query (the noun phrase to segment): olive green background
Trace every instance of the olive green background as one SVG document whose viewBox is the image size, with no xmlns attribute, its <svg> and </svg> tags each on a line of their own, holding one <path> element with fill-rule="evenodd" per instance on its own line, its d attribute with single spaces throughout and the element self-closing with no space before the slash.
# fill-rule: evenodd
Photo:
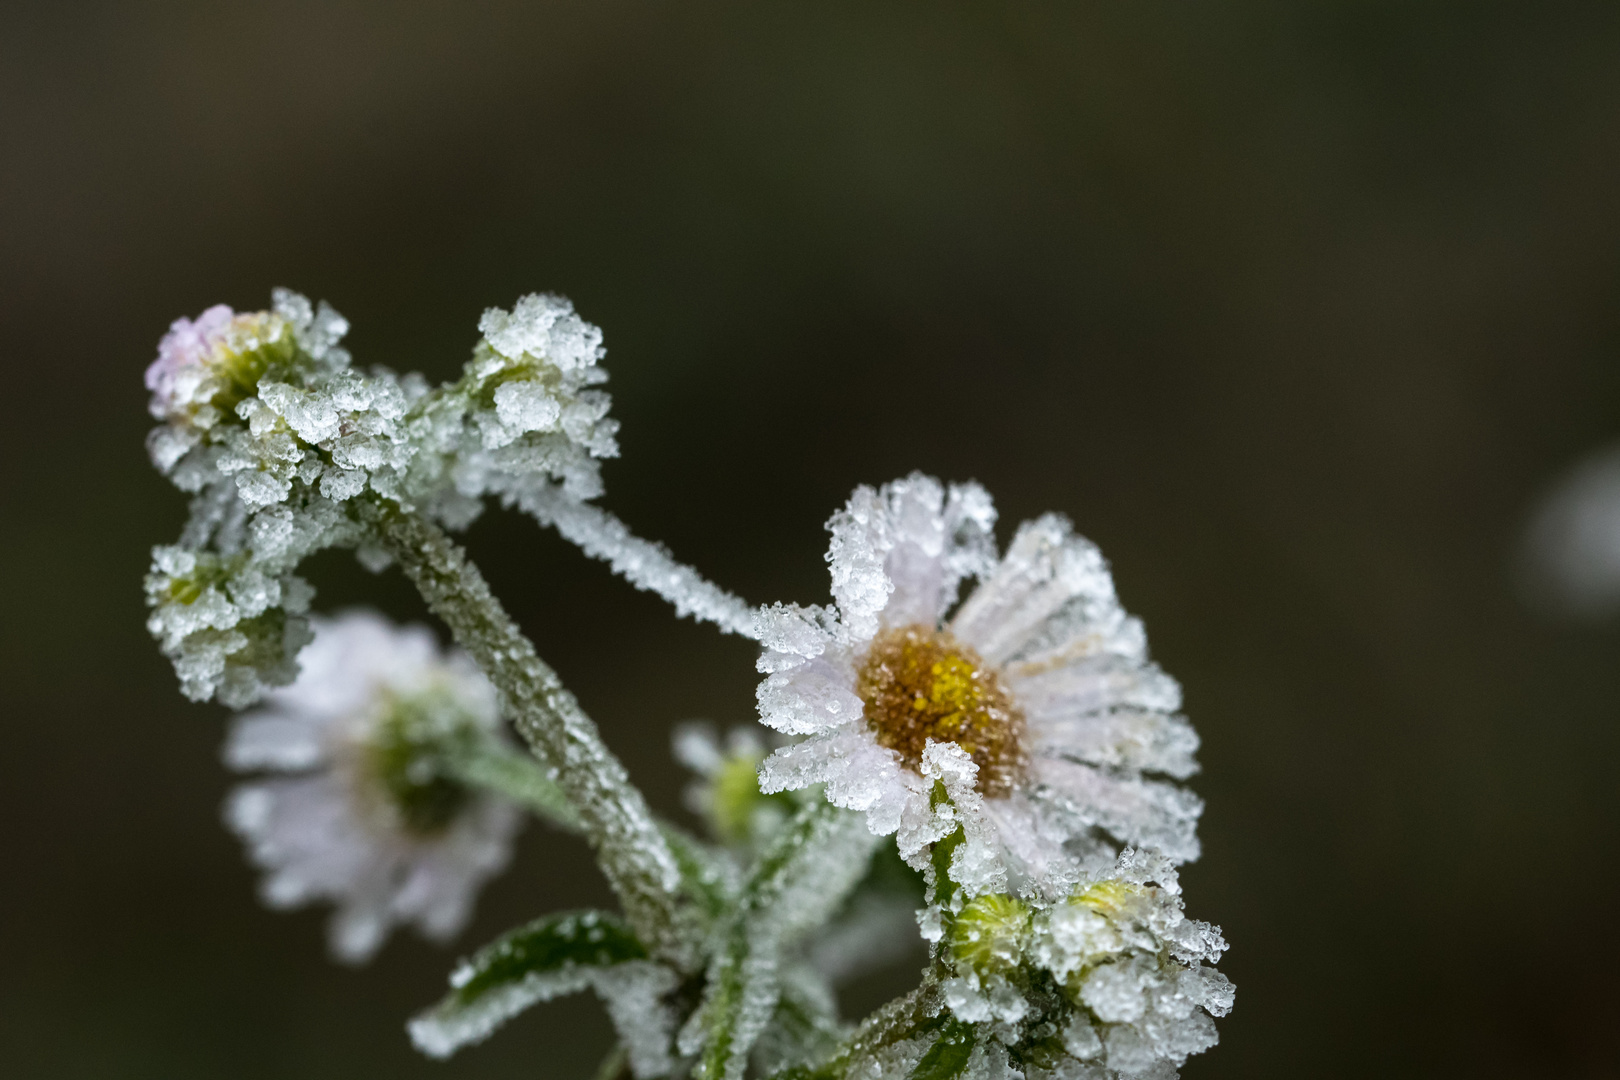
<svg viewBox="0 0 1620 1080">
<path fill-rule="evenodd" d="M 1620 435 L 1620 5 L 1531 2 L 710 3 L 292 2 L 11 4 L 0 15 L 0 702 L 0 1073 L 12 1078 L 588 1077 L 608 1026 L 587 998 L 545 1007 L 447 1065 L 414 1057 L 402 1021 L 438 994 L 455 954 L 402 934 L 359 972 L 324 959 L 321 912 L 266 912 L 238 845 L 220 826 L 222 709 L 187 705 L 141 625 L 147 547 L 176 536 L 184 501 L 145 464 L 142 372 L 169 320 L 219 301 L 254 308 L 280 283 L 329 299 L 353 320 L 356 357 L 446 378 L 468 354 L 480 310 L 538 288 L 566 292 L 606 333 L 624 456 L 606 468 L 608 508 L 753 601 L 825 599 L 824 520 L 854 486 L 921 470 L 987 484 L 1010 527 L 1055 508 L 1101 544 L 1204 739 L 1205 858 L 1185 872 L 1191 913 L 1225 926 L 1239 1005 L 1187 1077 L 1616 1077 L 1620 629 L 1538 620 L 1515 593 L 1516 540 L 1536 493 L 1581 453 Z M 674 813 L 683 781 L 667 757 L 669 725 L 691 717 L 751 722 L 752 649 L 670 615 L 521 518 L 492 512 L 467 535 L 472 553 L 659 807 Z M 534 827 L 458 949 L 544 909 L 606 900 L 581 845 Z M 421 608 L 402 582 L 329 554 L 312 567 L 325 610 L 366 601 L 405 618 Z"/>
</svg>

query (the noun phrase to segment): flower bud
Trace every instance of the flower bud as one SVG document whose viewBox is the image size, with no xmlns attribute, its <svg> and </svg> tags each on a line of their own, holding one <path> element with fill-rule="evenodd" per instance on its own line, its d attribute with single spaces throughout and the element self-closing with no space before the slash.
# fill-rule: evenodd
<svg viewBox="0 0 1620 1080">
<path fill-rule="evenodd" d="M 1005 894 L 987 894 L 970 900 L 956 916 L 950 930 L 950 953 L 960 969 L 966 967 L 981 975 L 1009 972 L 1021 962 L 1031 925 L 1031 911 L 1021 900 Z"/>
<path fill-rule="evenodd" d="M 239 402 L 254 395 L 260 380 L 269 372 L 292 362 L 299 348 L 292 326 L 281 315 L 271 312 L 234 313 L 227 305 L 215 305 L 193 320 L 178 318 L 160 343 L 158 357 L 146 370 L 145 385 L 153 394 L 149 407 L 153 416 L 161 420 L 187 422 L 206 429 L 230 414 Z"/>
</svg>

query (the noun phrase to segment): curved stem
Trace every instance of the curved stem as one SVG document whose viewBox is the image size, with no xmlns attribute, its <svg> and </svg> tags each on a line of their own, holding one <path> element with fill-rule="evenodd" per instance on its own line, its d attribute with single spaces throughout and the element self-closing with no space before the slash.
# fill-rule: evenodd
<svg viewBox="0 0 1620 1080">
<path fill-rule="evenodd" d="M 433 610 L 449 626 L 458 644 L 472 655 L 503 696 L 517 728 L 541 762 L 555 770 L 557 784 L 577 812 L 581 825 L 634 930 L 652 953 L 680 962 L 683 950 L 677 930 L 679 875 L 676 863 L 639 790 L 632 786 L 621 763 L 602 741 L 597 728 L 495 598 L 481 574 L 457 544 L 431 522 L 393 502 L 376 497 L 359 501 L 361 513 Z"/>
<path fill-rule="evenodd" d="M 611 569 L 639 589 L 653 592 L 674 605 L 677 615 L 712 622 L 725 632 L 757 640 L 752 608 L 743 600 L 704 578 L 696 569 L 678 562 L 664 545 L 635 536 L 625 524 L 605 509 L 567 496 L 551 484 L 497 480 L 494 485 L 502 498 L 551 528 L 591 557 L 609 563 Z"/>
</svg>

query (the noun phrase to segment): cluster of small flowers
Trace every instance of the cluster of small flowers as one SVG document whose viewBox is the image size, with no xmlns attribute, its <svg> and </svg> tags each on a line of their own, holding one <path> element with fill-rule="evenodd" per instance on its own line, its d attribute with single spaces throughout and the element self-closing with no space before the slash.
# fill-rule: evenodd
<svg viewBox="0 0 1620 1080">
<path fill-rule="evenodd" d="M 175 664 L 186 696 L 244 706 L 293 677 L 297 650 L 309 639 L 304 617 L 312 591 L 293 571 L 306 556 L 326 547 L 356 547 L 363 562 L 376 570 L 388 562 L 353 511 L 354 500 L 378 495 L 460 528 L 476 517 L 484 494 L 544 489 L 576 502 L 600 493 L 599 459 L 616 454 L 616 422 L 608 418 L 600 330 L 578 318 L 568 300 L 546 295 L 525 296 L 510 313 L 491 308 L 479 323 L 482 336 L 460 380 L 432 390 L 419 376 L 355 371 L 340 342 L 349 324 L 334 311 L 287 290 L 275 291 L 273 310 L 241 315 L 221 305 L 172 326 L 146 376 L 153 416 L 164 422 L 147 442 L 154 465 L 194 499 L 180 544 L 156 549 L 147 588 L 151 630 Z"/>
<path fill-rule="evenodd" d="M 1106 876 L 1079 885 L 1063 900 L 1027 902 L 1009 894 L 984 894 L 969 901 L 954 916 L 942 952 L 953 974 L 942 984 L 946 1006 L 959 1021 L 984 1027 L 984 1041 L 1016 1056 L 1029 1079 L 1169 1075 L 1189 1056 L 1216 1044 L 1213 1017 L 1226 1015 L 1233 1002 L 1233 987 L 1225 977 L 1202 962 L 1216 962 L 1227 946 L 1216 928 L 1184 917 L 1175 870 L 1164 857 L 1128 849 Z"/>
</svg>

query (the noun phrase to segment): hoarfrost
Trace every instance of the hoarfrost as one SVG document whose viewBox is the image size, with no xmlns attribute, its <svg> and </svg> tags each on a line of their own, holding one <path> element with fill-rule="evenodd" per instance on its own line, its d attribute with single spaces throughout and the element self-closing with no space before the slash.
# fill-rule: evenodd
<svg viewBox="0 0 1620 1080">
<path fill-rule="evenodd" d="M 383 565 L 379 546 L 358 521 L 357 502 L 378 497 L 421 509 L 451 527 L 464 527 L 478 514 L 484 495 L 518 504 L 635 583 L 672 601 L 680 613 L 715 622 L 731 632 L 750 634 L 753 616 L 746 606 L 601 510 L 580 502 L 601 493 L 599 460 L 617 454 L 609 396 L 594 387 L 605 381 L 601 331 L 580 319 L 567 300 L 553 296 L 524 296 L 510 313 L 490 308 L 479 324 L 484 334 L 459 381 L 432 390 L 417 376 L 400 377 L 383 368 L 358 373 L 339 343 L 349 324 L 328 306 L 278 288 L 271 313 L 237 314 L 222 306 L 171 326 L 147 375 L 154 416 L 166 422 L 147 439 L 152 462 L 183 490 L 200 493 L 183 545 L 202 556 L 245 556 L 272 564 L 257 568 L 268 576 L 288 575 L 300 560 L 325 547 L 361 547 L 368 567 Z M 289 632 L 278 639 L 269 627 L 244 628 L 240 612 L 183 613 L 207 591 L 162 579 L 148 589 L 156 633 L 181 676 L 187 696 L 244 706 L 290 678 L 303 632 L 295 610 L 276 617 Z M 244 546 L 222 525 L 273 513 L 279 543 Z"/>
<path fill-rule="evenodd" d="M 738 912 L 709 966 L 706 999 L 680 1034 L 680 1048 L 685 1054 L 703 1050 L 700 1073 L 704 1080 L 740 1080 L 750 1051 L 772 1017 L 780 994 L 779 974 L 785 950 L 827 919 L 865 872 L 875 840 L 858 816 L 844 814 L 825 806 L 810 805 L 788 824 L 762 855 L 742 889 Z"/>
</svg>

